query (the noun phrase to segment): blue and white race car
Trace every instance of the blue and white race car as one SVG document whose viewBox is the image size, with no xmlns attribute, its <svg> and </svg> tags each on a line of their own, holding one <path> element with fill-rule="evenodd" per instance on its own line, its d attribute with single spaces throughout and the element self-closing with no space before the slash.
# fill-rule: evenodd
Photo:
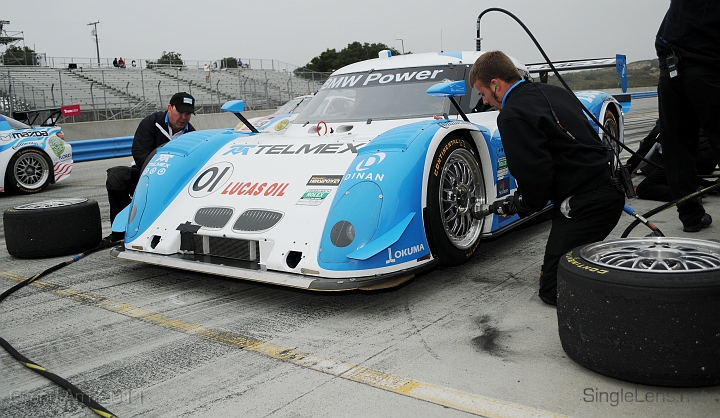
<svg viewBox="0 0 720 418">
<path fill-rule="evenodd" d="M 10 191 L 18 193 L 30 194 L 38 192 L 46 188 L 49 184 L 58 182 L 66 178 L 70 175 L 73 165 L 71 145 L 64 141 L 64 136 L 60 127 L 54 125 L 60 113 L 62 108 L 18 112 L 14 112 L 30 123 L 29 125 L 7 116 L 0 115 L 0 174 L 0 192 Z M 44 120 L 37 126 L 32 126 L 36 120 Z"/>
<path fill-rule="evenodd" d="M 518 187 L 508 169 L 496 122 L 497 111 L 470 113 L 481 98 L 468 84 L 469 69 L 482 52 L 446 52 L 390 56 L 388 51 L 379 58 L 356 63 L 335 71 L 302 112 L 287 118 L 275 118 L 259 132 L 219 131 L 198 131 L 181 136 L 161 147 L 144 168 L 132 202 L 116 219 L 112 230 L 125 232 L 125 244 L 112 250 L 114 257 L 249 280 L 317 290 L 373 289 L 394 286 L 439 263 L 449 265 L 462 263 L 473 255 L 481 239 L 505 232 L 530 218 L 489 216 L 482 220 L 472 219 L 472 204 L 489 204 L 512 193 Z M 585 92 L 578 95 L 589 110 L 621 139 L 623 134 L 623 108 L 612 96 L 601 92 Z M 230 101 L 223 109 L 239 113 L 244 104 Z M 465 121 L 449 100 L 452 95 L 470 121 Z M 529 78 L 527 68 L 515 60 L 519 72 Z"/>
</svg>

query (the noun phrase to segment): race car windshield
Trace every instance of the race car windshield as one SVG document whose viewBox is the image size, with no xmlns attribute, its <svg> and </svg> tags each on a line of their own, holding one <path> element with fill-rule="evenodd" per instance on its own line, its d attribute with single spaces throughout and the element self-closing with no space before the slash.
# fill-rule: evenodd
<svg viewBox="0 0 720 418">
<path fill-rule="evenodd" d="M 446 68 L 430 68 L 424 67 L 377 71 L 331 76 L 303 111 L 298 116 L 293 123 L 299 124 L 323 122 L 357 121 L 427 117 L 441 115 L 448 112 L 450 104 L 448 99 L 426 95 L 426 91 L 432 85 L 440 82 L 448 76 L 456 76 Z"/>
</svg>

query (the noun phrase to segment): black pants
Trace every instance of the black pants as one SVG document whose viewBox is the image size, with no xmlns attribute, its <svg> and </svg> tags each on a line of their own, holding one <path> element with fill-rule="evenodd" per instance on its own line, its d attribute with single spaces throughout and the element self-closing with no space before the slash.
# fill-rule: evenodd
<svg viewBox="0 0 720 418">
<path fill-rule="evenodd" d="M 703 67 L 699 66 L 683 67 L 681 62 L 678 77 L 670 78 L 666 71 L 661 71 L 658 87 L 658 100 L 662 139 L 664 165 L 673 199 L 678 199 L 696 191 L 697 185 L 696 159 L 698 147 L 698 136 L 700 128 L 703 128 L 709 139 L 716 142 L 720 137 L 720 68 Z M 684 226 L 698 225 L 705 211 L 697 198 L 677 206 L 679 217 Z"/>
<path fill-rule="evenodd" d="M 672 195 L 664 168 L 656 168 L 646 176 L 644 180 L 637 185 L 636 190 L 637 197 L 641 199 L 654 200 L 668 202 L 672 201 Z"/>
<path fill-rule="evenodd" d="M 120 166 L 116 166 L 107 170 L 107 175 L 106 186 L 110 208 L 110 220 L 111 226 L 118 213 L 131 203 L 132 196 L 139 181 L 139 177 L 140 171 L 134 167 Z"/>
<path fill-rule="evenodd" d="M 555 303 L 557 298 L 556 289 L 558 264 L 561 256 L 578 246 L 604 240 L 617 224 L 622 213 L 625 200 L 623 194 L 609 184 L 571 197 L 569 203 L 570 207 L 569 218 L 562 214 L 559 203 L 553 209 L 552 226 L 546 247 L 540 280 L 539 296 L 546 302 Z"/>
</svg>

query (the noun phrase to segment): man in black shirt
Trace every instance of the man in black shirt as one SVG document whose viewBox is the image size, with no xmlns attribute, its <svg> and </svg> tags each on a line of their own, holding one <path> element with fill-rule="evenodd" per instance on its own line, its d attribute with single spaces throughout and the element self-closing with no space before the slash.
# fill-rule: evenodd
<svg viewBox="0 0 720 418">
<path fill-rule="evenodd" d="M 697 175 L 696 162 L 698 147 L 699 129 L 703 128 L 711 142 L 717 143 L 720 139 L 720 49 L 720 2 L 716 0 L 671 0 L 669 8 L 657 34 L 655 45 L 659 59 L 660 75 L 658 86 L 658 98 L 660 122 L 663 139 L 663 160 L 673 200 L 692 194 L 697 189 Z M 712 220 L 700 203 L 698 198 L 677 205 L 677 210 L 685 232 L 697 232 L 711 224 Z"/>
<path fill-rule="evenodd" d="M 480 56 L 471 70 L 469 81 L 486 102 L 500 111 L 497 121 L 509 169 L 519 185 L 511 205 L 521 216 L 541 210 L 551 201 L 554 206 L 552 225 L 541 270 L 539 296 L 546 303 L 556 305 L 557 266 L 561 256 L 577 246 L 603 240 L 617 224 L 624 205 L 624 195 L 611 185 L 610 153 L 588 121 L 573 94 L 561 88 L 523 80 L 511 59 L 500 51 L 490 51 Z"/>
<path fill-rule="evenodd" d="M 189 122 L 191 117 L 195 110 L 195 98 L 186 92 L 180 92 L 173 95 L 169 103 L 166 111 L 160 111 L 149 115 L 141 121 L 135 133 L 132 146 L 133 165 L 131 167 L 123 166 L 113 167 L 108 170 L 106 185 L 110 207 L 110 220 L 111 226 L 118 213 L 130 203 L 141 174 L 142 169 L 148 157 L 156 148 L 185 133 L 196 130 Z M 125 233 L 113 232 L 105 239 L 114 242 L 123 239 Z"/>
</svg>

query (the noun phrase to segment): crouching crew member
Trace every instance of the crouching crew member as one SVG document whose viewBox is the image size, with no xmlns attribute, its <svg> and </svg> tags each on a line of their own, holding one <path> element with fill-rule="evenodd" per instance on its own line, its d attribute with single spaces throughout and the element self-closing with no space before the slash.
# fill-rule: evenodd
<svg viewBox="0 0 720 418">
<path fill-rule="evenodd" d="M 106 186 L 110 208 L 110 221 L 111 225 L 118 213 L 130 203 L 140 177 L 141 171 L 149 155 L 157 148 L 185 133 L 196 130 L 189 122 L 195 110 L 193 96 L 185 92 L 180 92 L 173 95 L 169 103 L 166 111 L 156 112 L 144 118 L 139 124 L 134 136 L 132 148 L 133 163 L 132 167 L 122 166 L 113 167 L 107 170 Z M 105 240 L 115 242 L 124 239 L 124 233 L 118 232 L 113 232 Z"/>
<path fill-rule="evenodd" d="M 519 185 L 515 195 L 508 199 L 503 209 L 504 214 L 518 212 L 521 217 L 542 210 L 550 200 L 553 204 L 552 225 L 546 246 L 539 284 L 539 296 L 547 304 L 556 305 L 557 296 L 556 291 L 557 269 L 560 257 L 577 246 L 604 240 L 616 225 L 624 207 L 624 194 L 611 185 L 610 152 L 588 121 L 572 93 L 558 87 L 523 80 L 511 59 L 501 51 L 491 51 L 480 56 L 471 69 L 470 82 L 485 102 L 500 110 L 497 121 L 509 169 Z"/>
</svg>

